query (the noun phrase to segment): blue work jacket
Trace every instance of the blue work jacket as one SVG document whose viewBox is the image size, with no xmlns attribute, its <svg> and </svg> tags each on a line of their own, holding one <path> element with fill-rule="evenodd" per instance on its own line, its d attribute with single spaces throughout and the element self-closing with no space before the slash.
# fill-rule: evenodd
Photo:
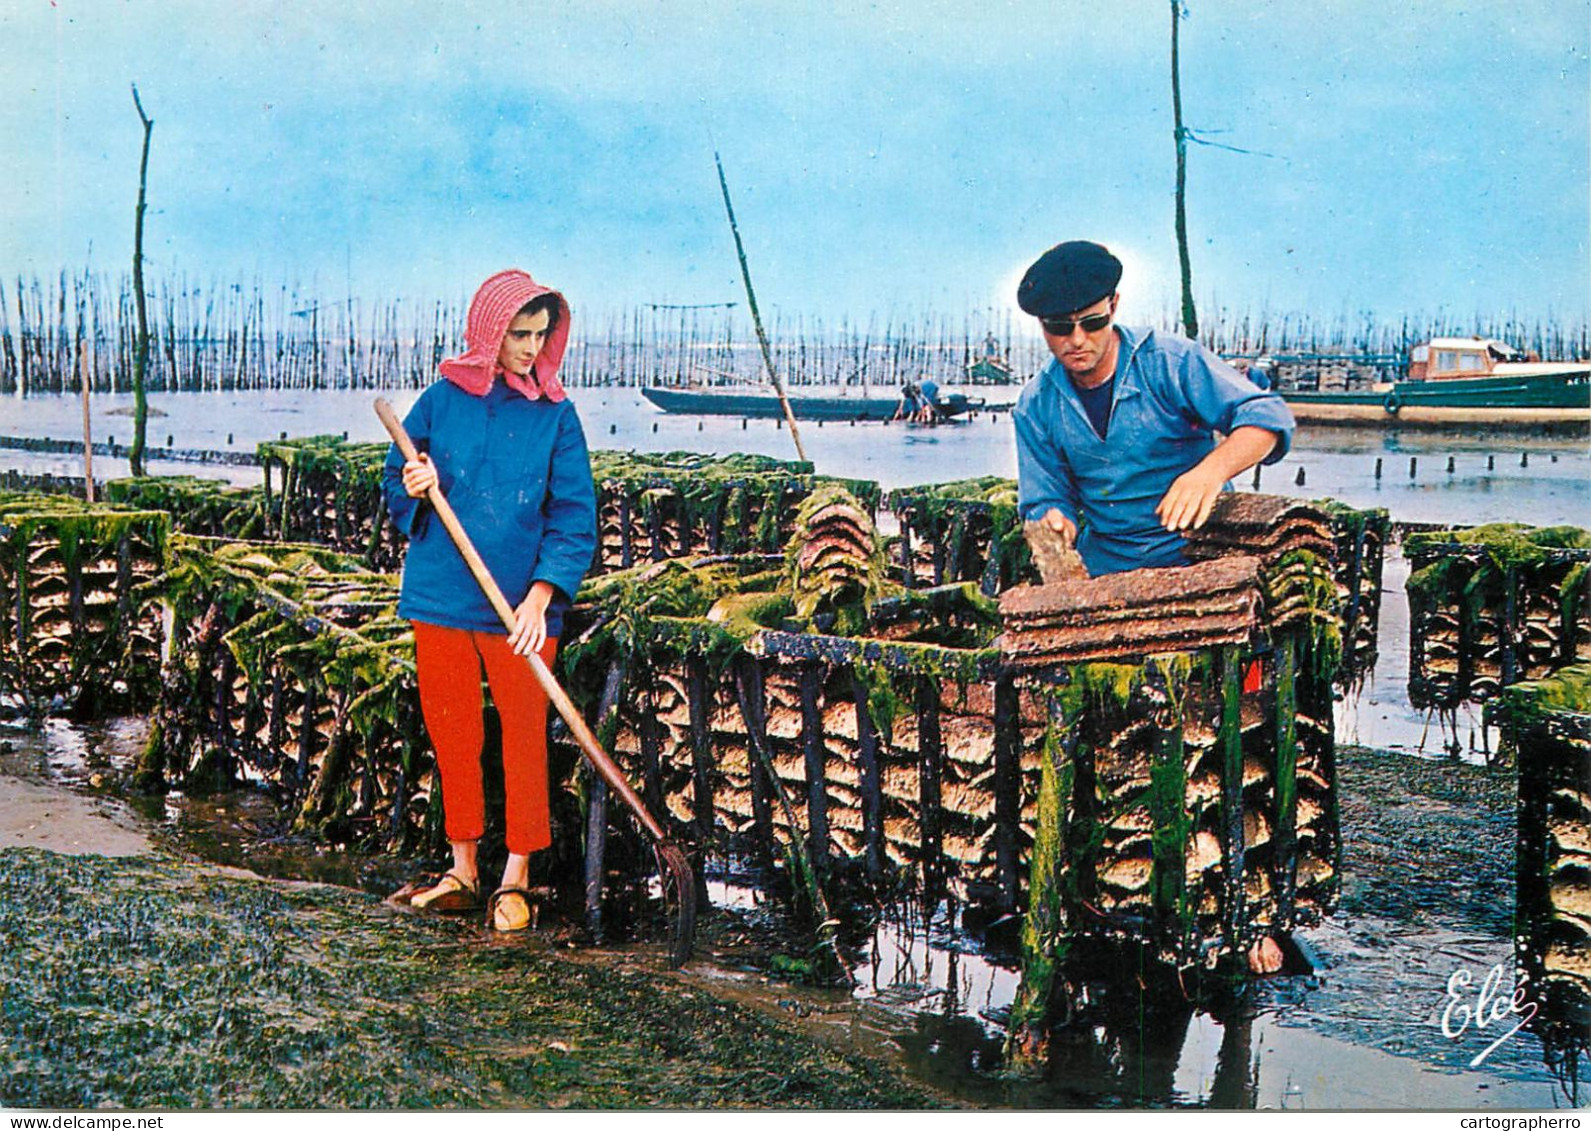
<svg viewBox="0 0 1591 1131">
<path fill-rule="evenodd" d="M 435 462 L 442 491 L 509 602 L 517 607 L 537 579 L 549 582 L 556 589 L 546 615 L 548 636 L 560 635 L 563 615 L 591 564 L 596 546 L 596 499 L 586 441 L 572 401 L 530 400 L 498 379 L 484 396 L 476 397 L 446 380 L 438 380 L 423 392 L 403 422 L 416 447 Z M 408 619 L 460 629 L 507 632 L 429 504 L 408 496 L 401 481 L 403 457 L 394 444 L 385 463 L 383 483 L 391 520 L 411 540 L 404 566 L 398 613 Z"/>
<path fill-rule="evenodd" d="M 1120 342 L 1111 413 L 1104 439 L 1094 430 L 1067 372 L 1053 359 L 1025 387 L 1013 412 L 1017 443 L 1020 511 L 1024 519 L 1036 519 L 1054 507 L 1079 527 L 1078 550 L 1091 576 L 1139 568 L 1186 565 L 1183 535 L 1164 529 L 1154 511 L 1174 480 L 1200 462 L 1215 446 L 1214 432 L 1229 434 L 1239 426 L 1258 426 L 1276 434 L 1279 442 L 1264 462 L 1273 463 L 1286 456 L 1295 423 L 1278 393 L 1262 390 L 1198 344 L 1176 336 L 1117 326 Z"/>
</svg>

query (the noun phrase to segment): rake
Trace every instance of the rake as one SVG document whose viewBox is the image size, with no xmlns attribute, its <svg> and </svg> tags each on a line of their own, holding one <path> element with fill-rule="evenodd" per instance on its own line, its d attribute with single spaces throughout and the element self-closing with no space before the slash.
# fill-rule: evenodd
<svg viewBox="0 0 1591 1131">
<path fill-rule="evenodd" d="M 630 809 L 651 840 L 666 905 L 673 910 L 669 918 L 669 965 L 681 967 L 691 955 L 696 913 L 696 889 L 694 875 L 685 853 L 668 838 L 661 824 L 654 818 L 611 757 L 605 752 L 577 708 L 539 656 L 532 652 L 523 657 L 597 774 Z M 431 487 L 426 496 L 505 627 L 512 633 L 515 625 L 514 612 L 438 486 Z M 420 456 L 389 402 L 379 397 L 375 403 L 376 413 L 406 460 L 417 460 Z"/>
</svg>

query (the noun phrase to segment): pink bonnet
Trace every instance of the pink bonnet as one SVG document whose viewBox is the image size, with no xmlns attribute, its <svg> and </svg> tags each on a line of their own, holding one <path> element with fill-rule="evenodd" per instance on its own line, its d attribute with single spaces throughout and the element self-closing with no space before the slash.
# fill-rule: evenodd
<svg viewBox="0 0 1591 1131">
<path fill-rule="evenodd" d="M 508 385 L 533 400 L 543 396 L 556 403 L 565 399 L 566 393 L 557 376 L 570 333 L 570 308 L 562 295 L 535 282 L 527 272 L 509 269 L 489 277 L 478 289 L 469 306 L 465 336 L 467 352 L 439 363 L 442 375 L 472 395 L 483 396 L 489 390 L 495 376 L 501 373 Z M 515 315 L 530 301 L 549 292 L 557 297 L 560 315 L 534 363 L 531 377 L 522 377 L 502 370 L 496 362 L 507 330 Z"/>
</svg>

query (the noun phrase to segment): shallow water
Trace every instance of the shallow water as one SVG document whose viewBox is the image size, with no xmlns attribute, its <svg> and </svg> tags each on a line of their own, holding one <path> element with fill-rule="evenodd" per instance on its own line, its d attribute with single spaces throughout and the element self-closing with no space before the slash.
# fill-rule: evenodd
<svg viewBox="0 0 1591 1131">
<path fill-rule="evenodd" d="M 1261 490 L 1314 498 L 1331 497 L 1357 507 L 1386 507 L 1396 521 L 1467 524 L 1512 520 L 1540 526 L 1585 521 L 1591 499 L 1591 448 L 1585 441 L 1519 437 L 1473 438 L 1458 434 L 1304 427 L 1286 459 L 1261 471 Z M 157 450 L 170 437 L 177 448 L 249 451 L 262 440 L 346 432 L 354 442 L 387 439 L 372 407 L 375 396 L 386 395 L 402 414 L 419 394 L 416 390 L 359 391 L 160 394 L 150 404 L 167 415 L 149 420 L 148 441 Z M 986 415 L 964 424 L 925 428 L 883 423 L 799 425 L 807 455 L 824 474 L 872 479 L 889 488 L 986 475 L 1015 476 L 1015 449 L 1008 415 Z M 629 388 L 573 389 L 591 447 L 643 451 L 748 452 L 792 459 L 797 455 L 788 430 L 772 420 L 673 416 L 661 413 Z M 81 436 L 81 405 L 70 397 L 0 398 L 0 434 L 71 439 Z M 92 397 L 95 440 L 131 441 L 130 418 L 130 394 Z M 82 475 L 80 459 L 0 451 L 0 467 L 26 467 L 63 475 Z M 155 462 L 151 471 L 258 480 L 257 470 Z M 95 457 L 96 477 L 126 474 L 126 461 Z M 1252 490 L 1252 474 L 1235 485 Z M 1414 477 L 1409 476 L 1409 458 L 1418 460 Z M 1382 478 L 1375 478 L 1376 458 L 1382 461 Z"/>
</svg>

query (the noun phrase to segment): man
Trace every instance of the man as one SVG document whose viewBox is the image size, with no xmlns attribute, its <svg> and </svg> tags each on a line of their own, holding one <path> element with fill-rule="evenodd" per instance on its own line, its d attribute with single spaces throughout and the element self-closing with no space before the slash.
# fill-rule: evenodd
<svg viewBox="0 0 1591 1131">
<path fill-rule="evenodd" d="M 1260 389 L 1197 343 L 1172 335 L 1114 325 L 1122 265 L 1105 247 L 1086 241 L 1071 241 L 1050 249 L 1033 264 L 1017 289 L 1022 310 L 1038 318 L 1053 359 L 1023 390 L 1013 414 L 1018 447 L 1019 505 L 1023 519 L 1040 520 L 1077 548 L 1091 576 L 1139 568 L 1185 565 L 1183 532 L 1203 526 L 1227 481 L 1261 462 L 1277 462 L 1286 454 L 1295 422 L 1278 394 Z"/>
</svg>

